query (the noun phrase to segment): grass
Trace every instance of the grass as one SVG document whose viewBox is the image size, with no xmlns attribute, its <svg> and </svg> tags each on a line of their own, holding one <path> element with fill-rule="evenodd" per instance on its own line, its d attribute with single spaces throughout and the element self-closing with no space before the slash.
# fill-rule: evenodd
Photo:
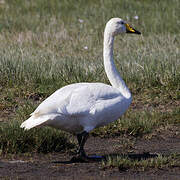
<svg viewBox="0 0 180 180">
<path fill-rule="evenodd" d="M 103 68 L 102 52 L 103 36 L 103 32 L 105 24 L 111 17 L 121 17 L 128 21 L 137 29 L 142 32 L 142 36 L 127 35 L 118 37 L 115 42 L 115 61 L 118 69 L 133 95 L 133 103 L 129 110 L 121 119 L 110 125 L 96 130 L 91 133 L 94 135 L 98 135 L 103 137 L 116 136 L 123 134 L 139 137 L 152 132 L 154 129 L 171 125 L 179 126 L 180 80 L 180 66 L 179 41 L 180 33 L 178 24 L 180 19 L 179 14 L 179 0 L 170 1 L 166 0 L 155 1 L 145 0 L 128 1 L 108 0 L 103 1 L 89 0 L 85 1 L 79 0 L 75 3 L 71 0 L 66 1 L 48 0 L 27 1 L 19 0 L 8 1 L 0 1 L 0 61 L 0 122 L 7 122 L 1 124 L 0 148 L 3 153 L 25 152 L 28 146 L 30 151 L 34 151 L 39 152 L 38 147 L 41 147 L 42 138 L 45 131 L 50 137 L 47 142 L 47 147 L 42 146 L 45 152 L 53 151 L 56 147 L 52 143 L 55 133 L 60 139 L 66 136 L 61 132 L 57 135 L 56 131 L 48 129 L 42 130 L 33 130 L 30 132 L 23 132 L 18 126 L 19 123 L 28 118 L 29 114 L 47 97 L 56 90 L 68 84 L 79 82 L 100 82 L 109 83 Z M 8 147 L 4 142 L 13 142 L 11 144 L 16 144 L 16 137 L 22 137 L 21 142 L 26 142 L 27 136 L 32 136 L 33 140 L 33 147 L 29 144 L 22 146 Z M 71 147 L 66 138 L 62 141 L 65 145 L 62 149 L 58 147 L 58 151 Z M 138 15 L 138 19 L 133 18 Z M 18 121 L 15 124 L 11 122 Z"/>
<path fill-rule="evenodd" d="M 1 141 L 0 146 L 1 153 L 5 154 L 8 153 L 17 153 L 34 152 L 39 153 L 60 152 L 65 152 L 70 149 L 72 149 L 76 146 L 73 143 L 68 140 L 68 138 L 63 132 L 56 130 L 48 128 L 36 129 L 32 129 L 34 130 L 24 132 L 24 130 L 19 128 L 20 124 L 16 122 L 12 122 L 8 124 L 1 125 L 0 130 L 0 137 Z"/>
<path fill-rule="evenodd" d="M 180 155 L 176 154 L 172 154 L 168 156 L 165 156 L 159 155 L 155 158 L 141 159 L 133 159 L 126 156 L 119 156 L 113 157 L 109 156 L 107 159 L 107 161 L 103 161 L 102 164 L 103 169 L 112 168 L 116 167 L 121 171 L 133 170 L 140 171 L 145 171 L 151 169 L 166 169 L 176 167 L 180 167 Z"/>
</svg>

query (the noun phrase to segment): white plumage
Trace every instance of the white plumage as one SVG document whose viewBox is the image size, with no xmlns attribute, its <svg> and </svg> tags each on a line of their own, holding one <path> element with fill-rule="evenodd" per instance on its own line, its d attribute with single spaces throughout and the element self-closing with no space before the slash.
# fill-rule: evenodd
<svg viewBox="0 0 180 180">
<path fill-rule="evenodd" d="M 38 106 L 36 110 L 32 113 L 30 118 L 20 126 L 26 129 L 30 129 L 36 126 L 42 125 L 46 125 L 61 129 L 69 132 L 76 133 L 80 133 L 84 131 L 88 132 L 97 127 L 105 125 L 117 119 L 121 115 L 123 114 L 128 107 L 130 103 L 130 99 L 127 99 L 122 96 L 117 89 L 105 84 L 99 83 L 79 83 L 75 84 L 69 85 L 58 90 L 49 97 Z"/>
<path fill-rule="evenodd" d="M 110 82 L 112 86 L 106 84 L 100 83 L 79 83 L 68 85 L 60 89 L 55 92 L 41 103 L 37 108 L 31 115 L 31 117 L 21 124 L 21 128 L 30 129 L 34 127 L 41 126 L 49 126 L 73 133 L 78 134 L 85 132 L 87 133 L 97 127 L 103 126 L 118 119 L 128 108 L 130 104 L 132 99 L 131 94 L 129 90 L 120 76 L 115 66 L 113 59 L 113 43 L 115 35 L 122 33 L 129 32 L 139 34 L 141 33 L 132 28 L 120 18 L 111 18 L 106 25 L 104 35 L 104 48 L 103 52 L 104 62 L 105 71 Z M 85 142 L 81 145 L 79 141 L 79 145 L 83 146 Z M 83 147 L 79 148 L 83 150 Z"/>
</svg>

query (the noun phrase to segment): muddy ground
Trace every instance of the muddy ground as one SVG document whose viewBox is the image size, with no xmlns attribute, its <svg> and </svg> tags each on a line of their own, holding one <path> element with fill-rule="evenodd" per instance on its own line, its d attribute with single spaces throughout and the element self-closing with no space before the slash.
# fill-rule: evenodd
<svg viewBox="0 0 180 180">
<path fill-rule="evenodd" d="M 111 168 L 103 169 L 102 162 L 95 162 L 97 161 L 82 163 L 78 163 L 70 161 L 73 156 L 73 153 L 51 153 L 47 154 L 33 154 L 29 156 L 25 155 L 1 156 L 0 165 L 0 179 L 80 179 L 84 180 L 89 179 L 156 179 L 167 179 L 180 180 L 180 167 L 177 167 L 161 169 L 153 168 L 155 169 L 149 169 L 145 171 L 138 171 L 131 169 L 120 170 L 117 168 Z M 146 156 L 159 154 L 166 155 L 173 153 L 180 153 L 180 132 L 179 128 L 175 127 L 171 127 L 165 130 L 157 131 L 150 136 L 149 139 L 147 137 L 139 138 L 126 137 L 106 138 L 94 137 L 90 136 L 85 147 L 86 151 L 89 156 L 94 154 L 106 156 L 111 155 L 116 155 L 129 154 L 129 158 L 140 158 Z"/>
</svg>

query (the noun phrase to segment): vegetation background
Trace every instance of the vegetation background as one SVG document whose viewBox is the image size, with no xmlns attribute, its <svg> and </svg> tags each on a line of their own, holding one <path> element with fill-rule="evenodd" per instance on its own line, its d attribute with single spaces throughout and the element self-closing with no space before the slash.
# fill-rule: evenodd
<svg viewBox="0 0 180 180">
<path fill-rule="evenodd" d="M 56 90 L 68 84 L 79 82 L 100 82 L 109 83 L 103 68 L 102 50 L 103 40 L 103 33 L 106 22 L 113 17 L 120 17 L 127 21 L 136 29 L 142 32 L 142 36 L 128 35 L 118 36 L 115 42 L 115 62 L 122 76 L 133 95 L 133 102 L 127 113 L 120 119 L 109 126 L 98 129 L 92 132 L 93 136 L 109 137 L 122 136 L 124 135 L 136 137 L 150 136 L 154 130 L 163 130 L 173 126 L 179 129 L 180 121 L 180 55 L 179 47 L 180 43 L 180 15 L 179 10 L 180 4 L 180 0 L 120 0 L 60 0 L 0 0 L 0 116 L 0 150 L 2 154 L 7 153 L 34 152 L 70 151 L 75 146 L 73 141 L 68 138 L 69 135 L 63 132 L 48 128 L 36 129 L 26 132 L 19 128 L 19 124 L 30 116 L 29 115 L 42 101 Z"/>
</svg>

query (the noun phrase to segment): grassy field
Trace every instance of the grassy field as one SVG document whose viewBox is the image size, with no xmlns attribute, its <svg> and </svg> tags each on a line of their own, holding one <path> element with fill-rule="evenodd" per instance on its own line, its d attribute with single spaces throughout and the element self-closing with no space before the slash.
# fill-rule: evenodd
<svg viewBox="0 0 180 180">
<path fill-rule="evenodd" d="M 106 22 L 112 17 L 120 17 L 126 20 L 138 30 L 142 32 L 142 36 L 125 35 L 118 37 L 115 42 L 115 62 L 123 78 L 133 94 L 133 101 L 132 105 L 126 114 L 120 119 L 109 126 L 94 130 L 92 136 L 112 137 L 124 135 L 139 137 L 150 135 L 156 129 L 165 129 L 170 126 L 180 126 L 180 52 L 179 48 L 180 40 L 179 20 L 180 16 L 179 10 L 180 0 L 152 0 L 103 0 L 78 0 L 75 4 L 73 0 L 43 0 L 32 0 L 28 1 L 20 0 L 1 0 L 0 5 L 0 119 L 0 149 L 1 153 L 18 153 L 30 151 L 37 152 L 41 152 L 64 151 L 75 147 L 74 142 L 70 142 L 67 137 L 68 135 L 63 132 L 47 128 L 41 129 L 35 129 L 30 132 L 25 132 L 19 128 L 19 124 L 30 116 L 29 115 L 37 106 L 42 101 L 57 89 L 69 84 L 79 82 L 100 82 L 109 83 L 103 68 L 102 50 L 103 38 L 103 33 Z M 122 161 L 118 159 L 114 160 L 110 159 L 111 165 L 122 166 L 117 163 Z M 163 157 L 158 158 L 164 162 Z M 104 164 L 105 167 L 110 165 Z"/>
</svg>

